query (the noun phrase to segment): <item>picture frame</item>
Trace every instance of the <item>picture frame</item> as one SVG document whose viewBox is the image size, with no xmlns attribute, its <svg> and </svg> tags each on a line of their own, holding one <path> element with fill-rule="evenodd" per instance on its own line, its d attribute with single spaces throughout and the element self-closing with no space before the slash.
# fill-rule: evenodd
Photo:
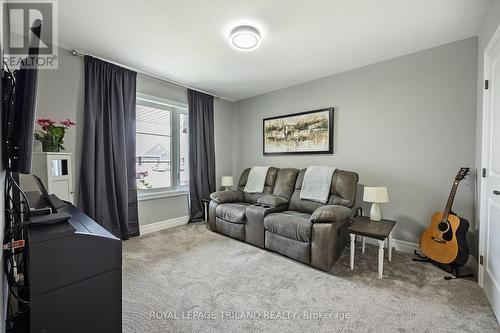
<svg viewBox="0 0 500 333">
<path fill-rule="evenodd" d="M 305 154 L 333 154 L 334 116 L 334 107 L 330 107 L 314 110 L 277 116 L 263 119 L 263 130 L 262 134 L 263 150 L 263 155 L 282 155 Z"/>
</svg>

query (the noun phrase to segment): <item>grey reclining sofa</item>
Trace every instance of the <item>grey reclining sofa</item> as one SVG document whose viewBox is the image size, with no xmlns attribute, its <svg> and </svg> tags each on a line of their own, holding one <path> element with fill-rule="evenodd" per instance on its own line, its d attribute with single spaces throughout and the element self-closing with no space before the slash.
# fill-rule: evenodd
<svg viewBox="0 0 500 333">
<path fill-rule="evenodd" d="M 336 169 L 332 178 L 329 199 L 326 204 L 300 199 L 300 192 L 306 169 L 301 170 L 290 168 L 269 168 L 266 178 L 264 192 L 257 194 L 243 192 L 251 168 L 243 171 L 238 183 L 237 190 L 213 192 L 210 197 L 208 224 L 211 230 L 281 254 L 332 274 L 334 265 L 348 241 L 347 225 L 356 213 L 354 208 L 358 178 L 358 173 Z"/>
</svg>

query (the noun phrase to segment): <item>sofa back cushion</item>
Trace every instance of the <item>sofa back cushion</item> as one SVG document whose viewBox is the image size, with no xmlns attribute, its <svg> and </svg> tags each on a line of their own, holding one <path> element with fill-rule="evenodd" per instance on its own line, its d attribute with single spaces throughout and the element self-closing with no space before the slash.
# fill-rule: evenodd
<svg viewBox="0 0 500 333">
<path fill-rule="evenodd" d="M 283 168 L 278 171 L 276 180 L 272 194 L 278 196 L 285 198 L 289 200 L 291 197 L 294 191 L 296 180 L 300 170 L 293 168 Z"/>
<path fill-rule="evenodd" d="M 332 177 L 332 181 L 331 194 L 327 205 L 340 205 L 352 208 L 356 202 L 356 198 L 357 186 L 359 179 L 359 175 L 355 172 L 337 169 Z"/>
<path fill-rule="evenodd" d="M 328 201 L 325 205 L 342 205 L 350 208 L 354 206 L 356 195 L 356 189 L 359 178 L 358 174 L 354 172 L 336 169 L 333 175 L 330 189 L 330 193 Z M 322 206 L 321 203 L 300 199 L 300 193 L 306 169 L 302 169 L 299 173 L 295 185 L 295 189 L 290 201 L 289 210 L 293 210 L 312 214 L 318 207 Z"/>
<path fill-rule="evenodd" d="M 249 173 L 252 168 L 248 168 L 243 171 L 240 177 L 238 184 L 238 190 L 243 192 L 243 197 L 245 202 L 252 204 L 256 203 L 259 198 L 263 195 L 272 194 L 276 180 L 279 169 L 274 167 L 270 167 L 267 173 L 265 181 L 264 189 L 262 193 L 248 193 L 243 191 L 247 182 Z"/>
</svg>

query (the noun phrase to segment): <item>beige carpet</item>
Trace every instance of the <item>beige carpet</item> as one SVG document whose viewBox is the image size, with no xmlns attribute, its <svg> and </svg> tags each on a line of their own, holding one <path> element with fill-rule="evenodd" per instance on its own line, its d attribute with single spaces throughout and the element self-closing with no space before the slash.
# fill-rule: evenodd
<svg viewBox="0 0 500 333">
<path fill-rule="evenodd" d="M 414 264 L 411 255 L 394 252 L 392 262 L 385 262 L 384 279 L 377 279 L 376 247 L 368 246 L 366 254 L 357 253 L 355 270 L 350 272 L 347 251 L 337 264 L 335 277 L 281 256 L 209 231 L 203 223 L 182 226 L 133 239 L 123 243 L 123 332 L 132 332 L 449 332 L 499 332 L 500 328 L 483 292 L 473 280 L 444 281 L 442 270 L 428 264 Z"/>
</svg>

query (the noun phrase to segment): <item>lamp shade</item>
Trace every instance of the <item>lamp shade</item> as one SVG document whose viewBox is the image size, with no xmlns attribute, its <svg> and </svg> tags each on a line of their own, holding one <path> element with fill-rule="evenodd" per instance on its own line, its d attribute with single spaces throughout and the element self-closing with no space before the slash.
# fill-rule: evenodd
<svg viewBox="0 0 500 333">
<path fill-rule="evenodd" d="M 389 202 L 388 192 L 386 187 L 364 187 L 364 192 L 363 199 L 365 202 L 380 203 L 385 203 Z"/>
<path fill-rule="evenodd" d="M 223 176 L 221 180 L 221 186 L 228 187 L 228 186 L 232 186 L 234 185 L 233 178 L 232 176 Z"/>
</svg>

